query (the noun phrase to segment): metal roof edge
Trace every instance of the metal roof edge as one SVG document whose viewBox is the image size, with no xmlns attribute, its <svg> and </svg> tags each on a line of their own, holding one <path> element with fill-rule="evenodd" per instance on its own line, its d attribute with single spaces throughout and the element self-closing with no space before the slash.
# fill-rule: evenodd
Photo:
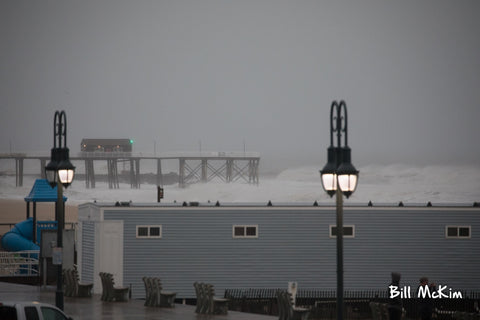
<svg viewBox="0 0 480 320">
<path fill-rule="evenodd" d="M 230 208 L 307 208 L 311 207 L 328 208 L 336 208 L 335 203 L 331 202 L 322 202 L 314 201 L 313 203 L 301 202 L 240 202 L 219 202 L 221 201 L 200 202 L 196 201 L 164 202 L 159 203 L 155 202 L 146 203 L 127 201 L 119 201 L 115 202 L 90 202 L 79 205 L 79 208 L 86 205 L 92 205 L 100 207 L 107 207 L 126 208 L 130 207 L 141 208 L 153 208 L 157 207 L 162 208 L 179 208 L 183 207 L 196 208 L 211 208 L 215 207 Z M 425 203 L 405 203 L 401 202 L 395 203 L 347 203 L 343 205 L 346 209 L 387 208 L 392 209 L 397 208 L 399 209 L 404 208 L 408 209 L 417 208 L 419 209 L 424 208 L 480 208 L 476 201 L 472 204 L 464 203 L 433 203 L 429 202 Z"/>
</svg>

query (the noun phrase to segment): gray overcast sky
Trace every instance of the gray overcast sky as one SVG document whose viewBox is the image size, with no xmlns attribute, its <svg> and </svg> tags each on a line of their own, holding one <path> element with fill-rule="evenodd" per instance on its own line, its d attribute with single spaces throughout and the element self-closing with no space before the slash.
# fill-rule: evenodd
<svg viewBox="0 0 480 320">
<path fill-rule="evenodd" d="M 49 151 L 53 144 L 53 116 L 55 110 L 66 109 L 68 124 L 68 147 L 77 153 L 82 138 L 134 138 L 137 152 L 153 152 L 154 142 L 157 151 L 198 150 L 200 140 L 204 151 L 241 151 L 245 140 L 247 151 L 260 151 L 264 166 L 282 166 L 313 164 L 323 167 L 329 142 L 329 111 L 332 100 L 343 99 L 347 102 L 349 119 L 349 140 L 354 165 L 400 163 L 415 164 L 480 163 L 480 35 L 480 0 L 326 1 L 240 0 L 121 1 L 117 0 L 48 1 L 2 0 L 0 4 L 0 152 L 17 151 Z"/>
</svg>

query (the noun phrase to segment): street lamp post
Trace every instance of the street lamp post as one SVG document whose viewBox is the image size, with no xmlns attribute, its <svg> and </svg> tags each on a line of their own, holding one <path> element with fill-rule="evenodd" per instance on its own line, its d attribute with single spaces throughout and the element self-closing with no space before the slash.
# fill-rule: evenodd
<svg viewBox="0 0 480 320">
<path fill-rule="evenodd" d="M 337 272 L 337 320 L 343 320 L 343 296 L 344 292 L 343 279 L 343 194 L 348 198 L 356 189 L 359 173 L 351 163 L 351 150 L 348 146 L 348 134 L 347 111 L 345 102 L 343 100 L 338 103 L 336 100 L 332 102 L 330 114 L 330 145 L 327 150 L 327 163 L 320 172 L 323 187 L 330 196 L 336 195 L 336 218 Z M 334 147 L 334 132 L 337 136 L 337 145 Z M 342 132 L 344 132 L 344 142 L 342 147 Z"/>
<path fill-rule="evenodd" d="M 63 198 L 63 188 L 69 186 L 73 180 L 74 176 L 75 168 L 71 163 L 69 157 L 69 150 L 66 146 L 66 135 L 67 125 L 65 111 L 56 111 L 54 118 L 54 146 L 51 150 L 51 160 L 45 167 L 45 174 L 52 188 L 57 187 L 57 200 L 55 208 L 55 214 L 57 222 L 57 248 L 56 253 L 61 257 L 57 264 L 57 277 L 56 306 L 63 311 L 64 307 L 62 264 L 63 232 L 65 221 L 65 210 Z"/>
</svg>

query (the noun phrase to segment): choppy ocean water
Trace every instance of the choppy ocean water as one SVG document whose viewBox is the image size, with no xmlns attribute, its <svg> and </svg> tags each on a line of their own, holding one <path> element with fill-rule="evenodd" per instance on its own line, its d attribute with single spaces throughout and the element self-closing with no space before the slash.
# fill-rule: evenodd
<svg viewBox="0 0 480 320">
<path fill-rule="evenodd" d="M 419 167 L 396 164 L 394 165 L 375 165 L 359 167 L 360 173 L 359 183 L 356 192 L 346 202 L 353 204 L 366 204 L 370 201 L 380 204 L 394 204 L 401 201 L 406 204 L 425 204 L 429 202 L 436 204 L 472 204 L 480 201 L 480 167 L 472 165 L 440 165 Z M 168 203 L 188 201 L 213 202 L 258 203 L 279 202 L 311 203 L 316 202 L 334 204 L 334 200 L 329 198 L 323 190 L 319 174 L 319 167 L 307 166 L 284 170 L 276 175 L 260 176 L 260 182 L 257 186 L 240 181 L 228 184 L 220 181 L 194 184 L 180 189 L 177 184 L 164 186 L 165 194 L 163 201 Z M 129 184 L 120 184 L 120 189 L 109 189 L 107 182 L 97 182 L 95 189 L 87 189 L 83 180 L 76 180 L 65 192 L 70 204 L 77 204 L 94 201 L 104 202 L 129 201 L 144 203 L 156 201 L 156 185 L 142 184 L 140 189 L 131 189 Z M 0 175 L 0 199 L 22 199 L 27 196 L 37 176 L 29 175 L 24 177 L 23 187 L 15 187 L 15 177 L 11 175 Z"/>
</svg>

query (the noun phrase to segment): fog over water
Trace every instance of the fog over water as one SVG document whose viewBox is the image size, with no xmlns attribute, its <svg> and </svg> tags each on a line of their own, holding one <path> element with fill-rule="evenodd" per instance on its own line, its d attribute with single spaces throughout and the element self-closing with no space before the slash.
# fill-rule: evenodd
<svg viewBox="0 0 480 320">
<path fill-rule="evenodd" d="M 0 153 L 15 152 L 49 151 L 53 144 L 52 129 L 54 111 L 65 109 L 68 122 L 68 144 L 72 152 L 78 152 L 82 138 L 130 138 L 134 140 L 134 152 L 208 151 L 255 151 L 261 153 L 263 173 L 316 164 L 323 166 L 329 141 L 329 109 L 332 101 L 344 99 L 348 105 L 349 135 L 353 163 L 358 166 L 404 163 L 415 167 L 438 165 L 480 164 L 480 148 L 476 147 L 480 136 L 480 98 L 478 91 L 480 84 L 480 0 L 426 0 L 422 1 L 344 0 L 299 1 L 271 0 L 253 1 L 185 0 L 131 1 L 115 0 L 49 1 L 3 0 L 0 12 Z"/>
<path fill-rule="evenodd" d="M 66 110 L 68 124 L 68 146 L 73 154 L 79 152 L 82 138 L 126 138 L 134 140 L 133 153 L 186 152 L 260 152 L 260 185 L 214 183 L 192 185 L 182 190 L 176 185 L 166 185 L 165 201 L 282 202 L 333 202 L 322 189 L 318 170 L 325 165 L 330 135 L 330 106 L 333 100 L 345 100 L 348 108 L 348 141 L 352 151 L 352 162 L 360 171 L 359 188 L 347 202 L 470 203 L 480 200 L 480 128 L 478 124 L 480 117 L 480 0 L 427 0 L 423 1 L 343 0 L 298 1 L 272 0 L 251 1 L 187 0 L 130 1 L 116 0 L 48 1 L 4 0 L 0 8 L 0 153 L 48 153 L 53 146 L 53 119 L 55 110 Z M 119 190 L 109 190 L 106 183 L 98 182 L 96 189 L 86 189 L 84 181 L 76 180 L 66 193 L 72 203 L 96 200 L 149 202 L 156 200 L 156 186 L 144 184 L 137 191 L 122 183 Z M 15 188 L 15 178 L 4 173 L 15 173 L 14 162 L 0 164 L 0 197 L 22 199 L 29 191 L 35 177 L 26 175 L 23 188 Z M 39 174 L 39 163 L 26 163 L 28 174 Z M 176 171 L 179 163 L 166 163 L 163 172 Z M 142 163 L 142 173 L 156 171 Z"/>
</svg>

